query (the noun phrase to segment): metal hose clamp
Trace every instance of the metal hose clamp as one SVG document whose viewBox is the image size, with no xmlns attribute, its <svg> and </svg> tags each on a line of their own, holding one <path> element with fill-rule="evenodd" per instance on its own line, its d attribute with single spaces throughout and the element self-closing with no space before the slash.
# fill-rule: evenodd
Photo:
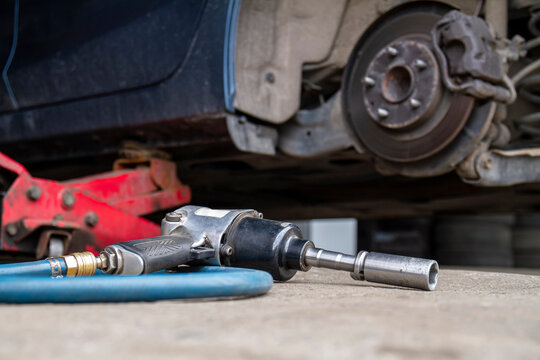
<svg viewBox="0 0 540 360">
<path fill-rule="evenodd" d="M 50 264 L 51 268 L 51 277 L 59 278 L 63 277 L 62 272 L 61 265 L 59 261 L 55 258 L 50 257 L 46 259 Z"/>
</svg>

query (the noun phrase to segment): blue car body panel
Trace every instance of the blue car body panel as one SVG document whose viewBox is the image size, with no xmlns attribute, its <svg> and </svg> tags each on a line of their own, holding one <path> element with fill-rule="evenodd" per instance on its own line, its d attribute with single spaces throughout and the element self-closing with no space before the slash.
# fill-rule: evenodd
<svg viewBox="0 0 540 360">
<path fill-rule="evenodd" d="M 93 0 L 48 2 L 29 0 L 20 0 L 17 48 L 7 74 L 18 104 L 15 109 L 3 83 L 0 93 L 0 150 L 24 163 L 116 152 L 121 140 L 132 140 L 162 142 L 184 140 L 188 142 L 198 137 L 222 136 L 227 132 L 223 122 L 226 103 L 231 104 L 234 85 L 232 74 L 234 55 L 234 43 L 228 43 L 235 30 L 234 18 L 238 13 L 239 1 L 215 0 L 123 0 L 112 2 Z M 4 32 L 0 38 L 0 61 L 5 61 L 11 45 L 14 11 L 2 14 L 8 24 L 1 28 Z M 197 127 L 204 127 L 213 122 L 220 123 L 211 131 L 197 131 Z M 15 7 L 17 1 L 7 1 L 2 8 Z"/>
</svg>

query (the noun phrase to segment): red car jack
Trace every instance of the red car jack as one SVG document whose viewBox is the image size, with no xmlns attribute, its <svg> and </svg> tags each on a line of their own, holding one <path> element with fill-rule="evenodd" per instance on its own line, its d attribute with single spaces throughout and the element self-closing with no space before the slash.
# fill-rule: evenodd
<svg viewBox="0 0 540 360">
<path fill-rule="evenodd" d="M 116 161 L 113 171 L 67 181 L 60 182 L 32 177 L 25 167 L 0 152 L 0 171 L 13 175 L 15 179 L 3 194 L 0 235 L 0 250 L 10 252 L 17 252 L 23 255 L 35 254 L 36 259 L 48 256 L 59 256 L 65 253 L 84 250 L 91 251 L 96 254 L 108 245 L 118 242 L 160 235 L 160 226 L 140 216 L 188 203 L 191 198 L 190 188 L 180 183 L 177 177 L 176 166 L 173 162 L 160 159 L 121 159 Z"/>
</svg>

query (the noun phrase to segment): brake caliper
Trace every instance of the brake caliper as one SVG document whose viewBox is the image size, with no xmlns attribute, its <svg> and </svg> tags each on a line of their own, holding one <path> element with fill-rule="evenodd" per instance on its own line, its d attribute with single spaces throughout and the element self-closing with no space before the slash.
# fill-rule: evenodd
<svg viewBox="0 0 540 360">
<path fill-rule="evenodd" d="M 490 99 L 509 104 L 513 102 L 516 98 L 514 87 L 505 72 L 500 58 L 497 52 L 496 40 L 492 34 L 487 23 L 479 17 L 464 14 L 458 11 L 451 11 L 440 20 L 432 30 L 433 43 L 437 57 L 440 63 L 443 82 L 450 91 L 467 94 L 479 99 Z"/>
</svg>

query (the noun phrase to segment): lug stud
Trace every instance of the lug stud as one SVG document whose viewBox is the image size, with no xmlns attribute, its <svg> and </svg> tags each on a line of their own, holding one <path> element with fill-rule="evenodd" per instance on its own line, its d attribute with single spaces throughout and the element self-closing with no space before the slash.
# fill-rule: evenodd
<svg viewBox="0 0 540 360">
<path fill-rule="evenodd" d="M 424 61 L 420 59 L 416 59 L 414 63 L 416 67 L 420 70 L 424 70 L 427 66 L 427 63 Z"/>
<path fill-rule="evenodd" d="M 391 46 L 390 46 L 386 48 L 387 53 L 394 57 L 395 56 L 397 56 L 399 52 L 398 51 L 397 49 Z"/>
<path fill-rule="evenodd" d="M 377 111 L 377 115 L 378 113 L 379 117 L 384 118 L 388 117 L 389 113 L 386 109 L 382 108 L 378 108 Z"/>
<path fill-rule="evenodd" d="M 375 84 L 375 80 L 372 78 L 368 76 L 367 76 L 365 77 L 364 78 L 364 84 L 370 87 L 374 86 Z"/>
<path fill-rule="evenodd" d="M 409 102 L 411 107 L 415 109 L 419 107 L 420 107 L 421 103 L 420 101 L 414 98 L 411 98 Z"/>
</svg>

